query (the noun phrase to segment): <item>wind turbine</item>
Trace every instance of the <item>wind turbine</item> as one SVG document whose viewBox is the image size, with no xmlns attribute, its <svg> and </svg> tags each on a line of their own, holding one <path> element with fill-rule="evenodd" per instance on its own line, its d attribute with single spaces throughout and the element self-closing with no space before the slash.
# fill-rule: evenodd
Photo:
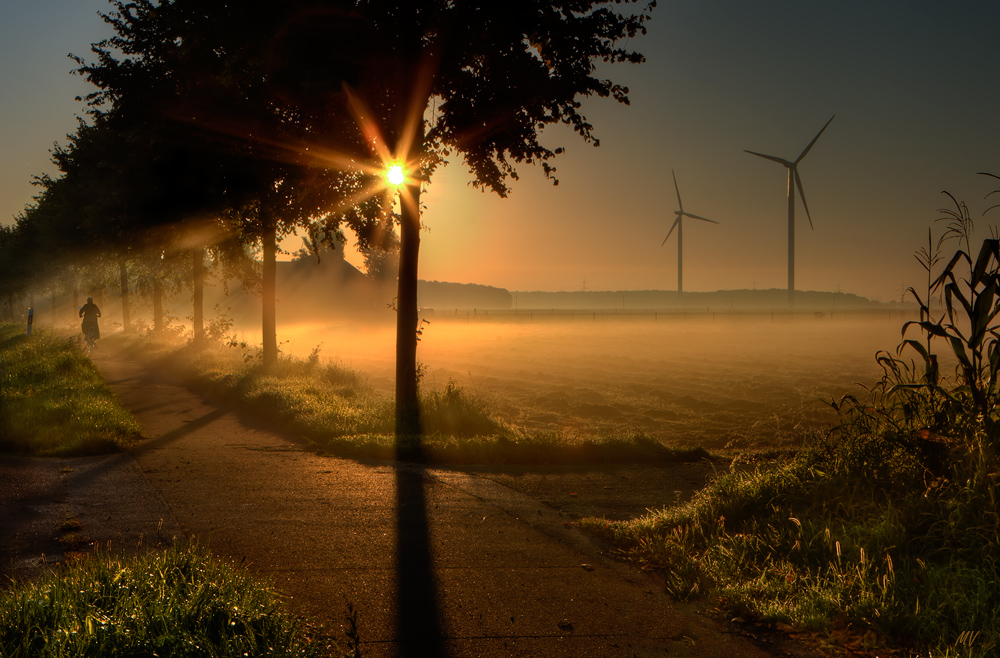
<svg viewBox="0 0 1000 658">
<path fill-rule="evenodd" d="M 788 232 L 788 290 L 789 306 L 793 306 L 794 292 L 794 247 L 795 227 L 794 222 L 795 200 L 795 190 L 797 186 L 811 229 L 813 227 L 797 166 L 810 150 L 828 126 L 835 116 L 833 115 L 797 158 L 791 162 L 785 159 L 748 150 L 746 152 L 782 164 L 788 170 L 787 185 Z"/>
<path fill-rule="evenodd" d="M 672 174 L 677 195 L 679 209 L 673 212 L 677 216 L 668 233 L 661 244 L 662 248 L 676 227 L 678 235 L 678 270 L 677 285 L 678 293 L 682 293 L 683 289 L 682 280 L 683 280 L 682 255 L 682 220 L 684 216 L 712 223 L 718 224 L 718 222 L 693 214 L 684 211 L 674 171 L 672 169 Z"/>
</svg>

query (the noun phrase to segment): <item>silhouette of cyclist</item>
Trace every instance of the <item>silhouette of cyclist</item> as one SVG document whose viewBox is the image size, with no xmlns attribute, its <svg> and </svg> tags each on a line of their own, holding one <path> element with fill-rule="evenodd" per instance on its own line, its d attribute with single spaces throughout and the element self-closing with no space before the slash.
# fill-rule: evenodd
<svg viewBox="0 0 1000 658">
<path fill-rule="evenodd" d="M 96 339 L 100 338 L 100 332 L 98 320 L 101 316 L 101 312 L 99 308 L 93 301 L 93 297 L 88 297 L 85 305 L 80 308 L 79 312 L 79 316 L 83 318 L 81 329 L 85 337 L 89 339 Z"/>
</svg>

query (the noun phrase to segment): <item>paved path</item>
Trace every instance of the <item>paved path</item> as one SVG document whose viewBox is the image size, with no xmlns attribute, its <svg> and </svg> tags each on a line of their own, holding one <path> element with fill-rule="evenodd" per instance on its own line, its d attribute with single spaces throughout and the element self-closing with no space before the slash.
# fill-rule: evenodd
<svg viewBox="0 0 1000 658">
<path fill-rule="evenodd" d="M 772 656 L 745 638 L 723 632 L 714 622 L 670 601 L 650 575 L 602 557 L 591 539 L 563 522 L 569 519 L 556 510 L 491 480 L 452 470 L 386 462 L 365 463 L 316 455 L 207 402 L 162 375 L 152 374 L 133 361 L 101 353 L 95 360 L 121 401 L 135 413 L 148 439 L 129 455 L 82 461 L 68 474 L 94 495 L 74 501 L 74 511 L 88 531 L 113 520 L 112 508 L 127 507 L 129 520 L 115 524 L 118 542 L 129 543 L 140 533 L 155 539 L 177 534 L 200 537 L 215 552 L 271 576 L 296 609 L 335 629 L 342 625 L 349 601 L 358 611 L 364 656 L 533 656 L 682 656 L 742 658 Z M 18 500 L 29 500 L 32 492 L 22 491 Z"/>
</svg>

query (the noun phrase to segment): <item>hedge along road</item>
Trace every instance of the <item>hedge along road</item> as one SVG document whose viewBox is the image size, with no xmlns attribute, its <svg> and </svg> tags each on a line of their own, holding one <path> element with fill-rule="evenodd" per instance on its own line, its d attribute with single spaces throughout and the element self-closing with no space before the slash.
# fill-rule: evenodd
<svg viewBox="0 0 1000 658">
<path fill-rule="evenodd" d="M 726 632 L 716 622 L 668 599 L 653 576 L 600 556 L 600 546 L 566 522 L 570 516 L 492 479 L 450 469 L 391 462 L 362 462 L 317 455 L 188 391 L 167 373 L 155 371 L 118 354 L 99 353 L 95 360 L 119 399 L 136 415 L 147 439 L 130 453 L 151 490 L 150 495 L 119 497 L 108 506 L 125 506 L 133 518 L 148 508 L 147 525 L 170 528 L 208 543 L 213 552 L 271 577 L 295 609 L 335 630 L 344 623 L 348 602 L 357 610 L 363 656 L 724 656 L 735 658 L 811 654 L 806 648 L 771 645 L 768 651 L 745 637 Z M 120 460 L 103 471 L 135 468 Z"/>
</svg>

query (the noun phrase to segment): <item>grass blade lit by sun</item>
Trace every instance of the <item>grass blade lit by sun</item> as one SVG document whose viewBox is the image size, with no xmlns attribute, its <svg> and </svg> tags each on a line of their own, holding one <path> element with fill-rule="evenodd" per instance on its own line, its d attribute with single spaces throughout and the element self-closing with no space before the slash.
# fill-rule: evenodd
<svg viewBox="0 0 1000 658">
<path fill-rule="evenodd" d="M 152 552 L 129 559 L 100 554 L 88 556 L 32 583 L 0 593 L 0 654 L 6 658 L 70 658 L 88 656 L 111 658 L 138 656 L 210 656 L 220 658 L 251 656 L 304 657 L 340 654 L 335 647 L 322 647 L 306 638 L 299 623 L 290 616 L 276 592 L 246 572 L 224 563 L 196 544 Z"/>
</svg>

